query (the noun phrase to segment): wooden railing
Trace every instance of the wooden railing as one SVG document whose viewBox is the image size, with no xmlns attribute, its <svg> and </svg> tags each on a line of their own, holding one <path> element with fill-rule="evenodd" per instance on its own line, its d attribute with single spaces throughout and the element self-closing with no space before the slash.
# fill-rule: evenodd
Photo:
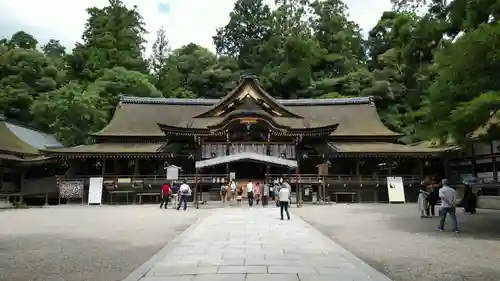
<svg viewBox="0 0 500 281">
<path fill-rule="evenodd" d="M 109 185 L 113 184 L 124 185 L 128 184 L 133 185 L 141 185 L 145 187 L 149 185 L 158 185 L 167 182 L 165 175 L 142 175 L 138 176 L 128 175 L 104 175 L 104 183 Z M 325 181 L 328 183 L 337 183 L 335 184 L 347 183 L 386 184 L 386 176 L 366 175 L 330 175 L 325 177 Z M 207 184 L 208 183 L 214 183 L 214 179 L 219 180 L 215 182 L 220 184 L 220 179 L 224 178 L 226 182 L 228 178 L 228 174 L 200 174 L 196 176 L 198 182 Z M 321 182 L 321 178 L 316 174 L 298 174 L 299 183 L 313 184 Z M 57 176 L 58 181 L 65 180 L 82 180 L 87 184 L 91 177 L 101 177 L 101 175 L 96 175 L 92 176 Z M 290 174 L 271 174 L 264 176 L 268 179 L 273 180 L 285 177 L 288 177 L 291 183 L 296 183 L 296 175 L 292 173 Z M 412 184 L 419 183 L 422 178 L 418 175 L 393 175 L 396 176 L 403 177 L 403 182 L 406 184 Z M 186 174 L 184 175 L 179 175 L 179 179 L 175 182 L 181 182 L 185 179 L 187 183 L 195 183 L 195 174 Z"/>
</svg>

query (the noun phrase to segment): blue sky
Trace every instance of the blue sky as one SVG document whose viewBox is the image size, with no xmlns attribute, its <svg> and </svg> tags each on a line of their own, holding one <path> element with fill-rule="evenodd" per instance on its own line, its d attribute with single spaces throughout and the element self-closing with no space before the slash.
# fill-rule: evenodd
<svg viewBox="0 0 500 281">
<path fill-rule="evenodd" d="M 143 16 L 149 33 L 146 37 L 149 48 L 155 38 L 156 30 L 163 25 L 167 32 L 170 41 L 173 48 L 177 48 L 188 43 L 193 42 L 213 50 L 212 37 L 215 33 L 216 28 L 224 25 L 229 20 L 229 13 L 233 7 L 235 0 L 137 0 L 122 0 L 128 6 L 136 5 Z M 9 36 L 15 31 L 23 30 L 34 35 L 42 44 L 53 38 L 60 40 L 66 47 L 71 48 L 80 39 L 87 16 L 86 9 L 91 6 L 103 7 L 107 4 L 108 0 L 0 0 L 0 37 Z M 350 19 L 358 23 L 365 32 L 371 29 L 381 16 L 382 12 L 391 8 L 390 0 L 343 0 L 349 6 Z M 275 0 L 263 0 L 271 5 Z"/>
</svg>

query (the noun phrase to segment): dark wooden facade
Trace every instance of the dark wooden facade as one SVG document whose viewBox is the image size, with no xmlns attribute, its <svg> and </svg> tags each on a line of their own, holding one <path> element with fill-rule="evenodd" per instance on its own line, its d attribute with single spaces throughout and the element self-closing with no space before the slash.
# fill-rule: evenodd
<svg viewBox="0 0 500 281">
<path fill-rule="evenodd" d="M 445 174 L 442 163 L 446 150 L 419 146 L 409 146 L 397 143 L 401 135 L 390 130 L 382 123 L 375 107 L 375 99 L 371 97 L 332 99 L 311 99 L 277 100 L 263 90 L 254 76 L 244 76 L 234 90 L 221 100 L 203 99 L 178 99 L 122 97 L 110 124 L 94 135 L 95 144 L 66 148 L 44 150 L 47 156 L 63 158 L 69 169 L 61 179 L 81 178 L 87 180 L 91 176 L 103 176 L 107 185 L 114 189 L 131 189 L 140 192 L 157 189 L 165 180 L 165 167 L 173 164 L 182 168 L 180 178 L 193 182 L 196 161 L 246 152 L 294 160 L 298 162 L 299 184 L 317 191 L 320 182 L 317 169 L 317 164 L 330 163 L 329 174 L 325 177 L 328 193 L 355 193 L 357 201 L 384 201 L 387 176 L 402 176 L 409 187 L 419 182 L 424 174 Z M 235 172 L 237 180 L 275 180 L 289 173 L 288 169 L 264 163 L 254 163 L 239 161 L 202 169 L 197 172 L 205 192 L 227 180 L 230 172 Z"/>
</svg>

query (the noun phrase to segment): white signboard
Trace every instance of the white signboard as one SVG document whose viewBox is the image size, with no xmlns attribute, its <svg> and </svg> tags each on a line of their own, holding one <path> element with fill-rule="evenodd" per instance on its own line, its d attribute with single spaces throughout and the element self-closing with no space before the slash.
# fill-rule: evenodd
<svg viewBox="0 0 500 281">
<path fill-rule="evenodd" d="M 170 166 L 168 167 L 167 168 L 167 174 L 166 176 L 167 180 L 178 180 L 179 168 L 180 167 L 174 166 Z"/>
<path fill-rule="evenodd" d="M 389 201 L 391 203 L 396 202 L 401 203 L 405 203 L 406 202 L 403 182 L 403 178 L 401 177 L 387 177 L 387 185 Z"/>
<path fill-rule="evenodd" d="M 89 191 L 88 200 L 88 204 L 99 204 L 99 206 L 102 202 L 103 177 L 93 177 L 91 179 L 90 177 Z"/>
<path fill-rule="evenodd" d="M 237 179 L 236 178 L 236 176 L 235 172 L 231 172 L 230 175 L 230 181 L 233 180 Z"/>
</svg>

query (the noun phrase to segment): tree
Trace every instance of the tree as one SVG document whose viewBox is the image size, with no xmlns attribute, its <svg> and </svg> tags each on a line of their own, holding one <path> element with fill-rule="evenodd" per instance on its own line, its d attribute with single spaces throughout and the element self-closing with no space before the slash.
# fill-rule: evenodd
<svg viewBox="0 0 500 281">
<path fill-rule="evenodd" d="M 61 45 L 59 40 L 51 39 L 50 39 L 47 44 L 43 45 L 41 48 L 46 56 L 57 58 L 59 58 L 63 57 L 66 53 L 66 49 L 65 47 Z"/>
<path fill-rule="evenodd" d="M 171 52 L 171 50 L 165 29 L 164 30 L 163 25 L 157 32 L 157 37 L 152 47 L 152 54 L 149 61 L 150 67 L 153 75 L 156 88 L 160 90 L 165 96 L 172 96 L 172 91 L 166 83 L 168 83 L 167 72 L 168 72 L 167 65 L 167 59 Z"/>
<path fill-rule="evenodd" d="M 105 112 L 100 110 L 103 100 L 98 96 L 93 93 L 85 92 L 82 86 L 72 82 L 56 90 L 40 95 L 33 104 L 31 111 L 35 118 L 35 124 L 52 132 L 66 145 L 75 145 L 83 143 L 88 140 L 88 134 L 103 128 L 107 122 Z"/>
<path fill-rule="evenodd" d="M 150 77 L 142 73 L 135 71 L 126 69 L 122 67 L 116 67 L 112 69 L 105 70 L 103 75 L 88 86 L 85 92 L 90 94 L 92 96 L 98 96 L 104 100 L 101 104 L 101 108 L 106 114 L 106 119 L 110 119 L 121 95 L 128 96 L 155 97 L 161 97 L 162 95 L 150 81 Z"/>
<path fill-rule="evenodd" d="M 8 44 L 12 47 L 20 48 L 25 49 L 36 49 L 38 42 L 32 35 L 23 31 L 19 31 L 15 33 L 14 33 L 11 38 Z"/>
<path fill-rule="evenodd" d="M 65 80 L 65 75 L 52 61 L 36 50 L 30 49 L 14 48 L 0 53 L 0 111 L 4 112 L 6 116 L 22 122 L 32 123 L 32 116 L 30 109 L 34 100 L 42 93 L 50 92 L 58 88 Z"/>
<path fill-rule="evenodd" d="M 238 0 L 235 4 L 233 10 L 230 14 L 230 20 L 225 26 L 217 29 L 216 35 L 212 37 L 218 55 L 233 57 L 238 59 L 239 66 L 243 69 L 247 69 L 253 71 L 260 71 L 261 67 L 255 64 L 255 62 L 259 55 L 259 51 L 258 46 L 264 41 L 268 40 L 271 35 L 270 20 L 271 22 L 271 12 L 269 6 L 264 4 L 262 0 Z"/>
<path fill-rule="evenodd" d="M 425 130 L 430 133 L 430 137 L 437 137 L 444 139 L 451 137 L 459 142 L 464 142 L 471 137 L 473 132 L 493 119 L 497 119 L 497 113 L 500 108 L 500 82 L 495 73 L 500 65 L 500 53 L 497 46 L 500 42 L 500 25 L 483 24 L 478 28 L 462 36 L 453 44 L 438 53 L 436 60 L 436 69 L 437 75 L 436 80 L 429 89 L 429 112 L 427 116 Z M 485 134 L 495 133 L 499 129 L 493 126 Z"/>
<path fill-rule="evenodd" d="M 89 82 L 93 81 L 101 76 L 106 69 L 111 69 L 115 67 L 123 67 L 135 71 L 147 73 L 147 66 L 143 56 L 145 39 L 143 37 L 145 31 L 143 19 L 139 13 L 135 5 L 132 9 L 128 9 L 121 0 L 109 0 L 109 5 L 102 8 L 95 7 L 87 9 L 89 16 L 86 23 L 84 32 L 82 36 L 83 43 L 76 46 L 72 54 L 68 57 L 68 61 L 70 68 L 70 74 L 75 78 L 85 80 Z"/>
</svg>

